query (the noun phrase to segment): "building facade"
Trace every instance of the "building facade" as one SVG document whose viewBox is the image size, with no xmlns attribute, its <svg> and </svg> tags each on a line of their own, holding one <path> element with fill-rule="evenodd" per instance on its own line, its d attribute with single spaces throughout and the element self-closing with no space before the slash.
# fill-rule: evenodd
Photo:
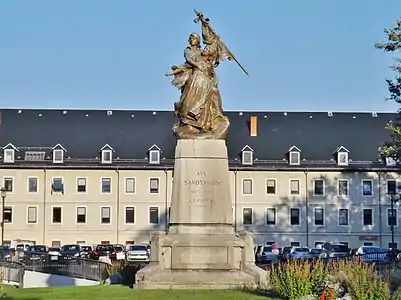
<svg viewBox="0 0 401 300">
<path fill-rule="evenodd" d="M 171 125 L 174 121 L 173 112 L 125 111 L 1 110 L 0 143 L 2 147 L 0 178 L 6 192 L 4 211 L 5 240 L 28 239 L 40 244 L 55 245 L 70 243 L 111 243 L 148 242 L 153 231 L 169 229 L 169 209 L 172 195 L 175 138 L 171 135 Z M 388 193 L 397 192 L 400 166 L 396 160 L 379 158 L 376 148 L 388 138 L 384 126 L 395 114 L 344 113 L 227 112 L 231 122 L 230 134 L 227 140 L 232 191 L 234 226 L 237 231 L 245 229 L 254 232 L 255 243 L 277 242 L 281 245 L 300 245 L 313 247 L 317 243 L 328 241 L 346 243 L 352 248 L 364 244 L 391 247 L 391 225 L 394 224 L 395 246 L 401 243 L 400 212 L 397 205 L 391 212 Z"/>
</svg>

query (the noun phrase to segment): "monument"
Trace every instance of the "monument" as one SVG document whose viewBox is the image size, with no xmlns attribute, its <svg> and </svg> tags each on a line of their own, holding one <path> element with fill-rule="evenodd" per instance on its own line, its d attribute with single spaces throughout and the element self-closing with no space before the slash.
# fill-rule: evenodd
<svg viewBox="0 0 401 300">
<path fill-rule="evenodd" d="M 233 213 L 227 150 L 225 142 L 229 126 L 229 119 L 223 114 L 222 103 L 215 71 L 221 60 L 226 59 L 236 62 L 247 75 L 247 73 L 210 25 L 209 19 L 195 11 L 197 18 L 193 21 L 202 23 L 202 40 L 205 46 L 202 50 L 200 36 L 194 33 L 189 36 L 189 46 L 184 49 L 185 64 L 173 66 L 167 76 L 173 76 L 172 84 L 181 90 L 180 100 L 174 104 L 175 113 L 179 120 L 172 128 L 177 140 L 175 154 L 174 177 L 171 203 L 170 226 L 168 232 L 154 232 L 151 241 L 151 256 L 149 265 L 139 271 L 136 276 L 136 287 L 145 289 L 166 288 L 232 288 L 240 286 L 254 286 L 265 283 L 267 273 L 255 265 L 253 237 L 252 233 L 246 231 L 235 233 L 233 225 Z"/>
</svg>

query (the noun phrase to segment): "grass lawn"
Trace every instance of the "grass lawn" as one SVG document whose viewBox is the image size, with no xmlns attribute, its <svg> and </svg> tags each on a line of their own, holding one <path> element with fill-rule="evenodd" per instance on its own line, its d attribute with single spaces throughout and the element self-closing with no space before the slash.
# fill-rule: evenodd
<svg viewBox="0 0 401 300">
<path fill-rule="evenodd" d="M 214 300 L 272 300 L 278 298 L 270 298 L 266 296 L 258 295 L 240 291 L 206 290 L 198 290 L 194 291 L 188 290 L 136 290 L 120 286 L 101 286 L 79 287 L 65 287 L 43 288 L 34 288 L 22 289 L 7 287 L 3 287 L 3 292 L 7 295 L 5 299 L 12 300 L 98 300 L 127 300 L 125 299 L 157 300 L 161 299 L 166 300 L 199 300 L 203 299 Z"/>
</svg>

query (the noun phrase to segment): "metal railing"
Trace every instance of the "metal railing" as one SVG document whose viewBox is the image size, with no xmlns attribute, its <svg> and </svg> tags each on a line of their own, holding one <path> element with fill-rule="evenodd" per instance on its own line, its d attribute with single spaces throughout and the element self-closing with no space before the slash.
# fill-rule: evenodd
<svg viewBox="0 0 401 300">
<path fill-rule="evenodd" d="M 18 262 L 6 260 L 0 260 L 0 275 L 2 278 L 3 282 L 14 284 L 16 284 L 20 287 L 23 287 L 24 281 L 24 277 L 25 269 L 23 264 Z"/>
<path fill-rule="evenodd" d="M 109 264 L 101 261 L 82 258 L 71 257 L 71 258 L 60 258 L 60 260 L 54 261 L 50 260 L 48 256 L 37 256 L 33 259 L 32 257 L 27 256 L 24 260 L 24 266 L 26 270 L 70 277 L 85 279 L 89 280 L 100 281 L 104 280 L 107 275 L 107 271 Z"/>
</svg>

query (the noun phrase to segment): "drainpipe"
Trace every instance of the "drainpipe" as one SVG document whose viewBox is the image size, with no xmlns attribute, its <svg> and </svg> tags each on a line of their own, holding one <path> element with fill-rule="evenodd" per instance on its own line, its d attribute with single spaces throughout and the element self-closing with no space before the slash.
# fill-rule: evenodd
<svg viewBox="0 0 401 300">
<path fill-rule="evenodd" d="M 304 171 L 305 177 L 305 205 L 306 209 L 305 216 L 305 222 L 306 240 L 306 246 L 309 247 L 309 199 L 308 180 L 308 170 L 306 170 Z"/>
<path fill-rule="evenodd" d="M 378 172 L 378 182 L 379 180 L 378 190 L 379 212 L 379 239 L 380 247 L 382 247 L 382 210 L 382 191 L 381 172 Z"/>
<path fill-rule="evenodd" d="M 169 217 L 168 200 L 168 176 L 167 169 L 164 169 L 165 175 L 165 229 L 166 233 L 168 233 L 169 227 Z"/>
<path fill-rule="evenodd" d="M 44 171 L 44 175 L 43 192 L 43 223 L 42 242 L 43 244 L 47 244 L 46 241 L 46 216 L 47 206 L 46 208 L 47 200 L 47 170 L 45 166 L 43 170 Z"/>
<path fill-rule="evenodd" d="M 120 216 L 120 173 L 118 168 L 116 169 L 117 177 L 117 192 L 116 203 L 116 207 L 117 211 L 116 212 L 116 219 L 117 223 L 116 228 L 116 241 L 117 245 L 119 242 L 119 238 Z"/>
<path fill-rule="evenodd" d="M 236 234 L 237 230 L 237 167 L 234 171 L 234 221 L 233 219 L 234 227 L 234 231 Z"/>
</svg>

